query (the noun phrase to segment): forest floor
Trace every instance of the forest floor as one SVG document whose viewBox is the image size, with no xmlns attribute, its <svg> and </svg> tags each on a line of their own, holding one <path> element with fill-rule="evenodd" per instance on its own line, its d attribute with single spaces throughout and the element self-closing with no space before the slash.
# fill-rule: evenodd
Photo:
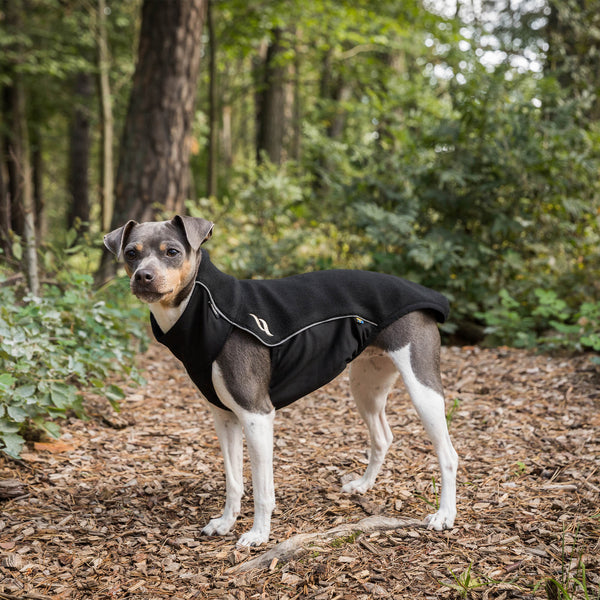
<svg viewBox="0 0 600 600">
<path fill-rule="evenodd" d="M 199 533 L 208 519 L 219 514 L 225 494 L 222 461 L 209 412 L 176 360 L 154 344 L 140 362 L 149 383 L 140 389 L 129 389 L 118 416 L 97 398 L 89 397 L 91 420 L 67 419 L 61 440 L 30 445 L 19 462 L 0 457 L 0 480 L 13 480 L 13 497 L 0 503 L 0 599 L 176 599 L 209 598 L 246 600 L 252 598 L 336 600 L 383 598 L 598 598 L 600 593 L 600 372 L 587 357 L 552 357 L 514 350 L 449 347 L 443 349 L 443 368 L 452 439 L 460 458 L 458 478 L 458 518 L 452 531 L 434 532 L 418 526 L 350 535 L 308 545 L 305 552 L 288 561 L 272 560 L 266 568 L 239 573 L 240 566 L 298 533 L 318 533 L 374 515 L 421 520 L 437 501 L 439 474 L 431 446 L 401 385 L 390 398 L 388 412 L 395 439 L 375 488 L 362 497 L 341 494 L 341 479 L 359 473 L 365 467 L 366 432 L 350 399 L 346 373 L 315 394 L 279 412 L 276 422 L 275 475 L 277 502 L 269 544 L 243 552 L 235 549 L 236 538 L 251 525 L 252 497 L 249 489 L 233 534 L 220 538 L 206 538 Z M 556 580 L 570 593 L 566 597 L 551 580 Z M 587 583 L 587 597 L 577 581 Z"/>
</svg>

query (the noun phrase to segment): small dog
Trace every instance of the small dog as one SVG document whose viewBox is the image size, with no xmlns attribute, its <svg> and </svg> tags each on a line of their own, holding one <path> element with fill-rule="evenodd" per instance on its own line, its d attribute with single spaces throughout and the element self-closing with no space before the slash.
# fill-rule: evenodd
<svg viewBox="0 0 600 600">
<path fill-rule="evenodd" d="M 441 472 L 442 488 L 439 510 L 427 518 L 428 527 L 437 530 L 452 528 L 456 514 L 456 478 L 458 459 L 447 430 L 443 391 L 439 369 L 440 337 L 436 322 L 445 320 L 449 306 L 443 295 L 396 277 L 364 271 L 348 270 L 321 271 L 275 280 L 238 280 L 216 269 L 201 245 L 212 236 L 213 223 L 201 218 L 175 216 L 171 221 L 139 223 L 131 221 L 105 236 L 104 245 L 119 258 L 123 258 L 133 294 L 150 307 L 152 328 L 156 338 L 175 354 L 209 402 L 223 454 L 226 478 L 226 501 L 222 516 L 212 519 L 203 529 L 204 535 L 227 534 L 232 528 L 240 511 L 243 488 L 243 432 L 246 438 L 251 465 L 254 500 L 254 526 L 239 538 L 239 546 L 255 546 L 269 541 L 271 516 L 275 503 L 273 476 L 273 426 L 275 410 L 292 402 L 334 379 L 350 361 L 350 385 L 357 407 L 368 428 L 371 445 L 368 465 L 363 476 L 342 486 L 344 493 L 364 493 L 373 486 L 393 437 L 385 413 L 386 398 L 400 371 L 413 403 L 436 452 Z"/>
</svg>

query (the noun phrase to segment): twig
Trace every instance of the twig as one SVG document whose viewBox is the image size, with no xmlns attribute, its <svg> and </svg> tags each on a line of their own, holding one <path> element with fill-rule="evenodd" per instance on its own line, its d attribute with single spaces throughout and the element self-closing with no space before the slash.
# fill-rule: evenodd
<svg viewBox="0 0 600 600">
<path fill-rule="evenodd" d="M 275 558 L 279 561 L 287 561 L 304 551 L 307 545 L 315 542 L 319 543 L 328 542 L 334 539 L 349 536 L 358 532 L 366 533 L 405 528 L 426 528 L 426 522 L 415 519 L 401 519 L 379 516 L 369 516 L 356 523 L 342 525 L 323 532 L 304 534 L 298 534 L 280 543 L 273 548 L 250 560 L 230 568 L 227 572 L 237 574 L 256 569 L 267 568 Z"/>
</svg>

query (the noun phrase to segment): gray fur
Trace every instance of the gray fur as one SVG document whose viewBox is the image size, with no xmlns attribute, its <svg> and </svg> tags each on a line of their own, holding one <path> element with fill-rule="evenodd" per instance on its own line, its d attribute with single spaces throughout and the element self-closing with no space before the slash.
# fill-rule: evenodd
<svg viewBox="0 0 600 600">
<path fill-rule="evenodd" d="M 403 316 L 379 334 L 372 345 L 386 351 L 393 351 L 404 347 L 410 343 L 410 351 L 411 365 L 418 380 L 443 396 L 443 389 L 440 372 L 440 336 L 436 320 L 428 311 L 415 311 Z"/>
<path fill-rule="evenodd" d="M 263 414 L 270 413 L 273 409 L 269 396 L 269 385 L 271 374 L 270 350 L 250 334 L 238 329 L 233 329 L 216 361 L 222 372 L 227 389 L 238 404 L 247 411 Z"/>
</svg>

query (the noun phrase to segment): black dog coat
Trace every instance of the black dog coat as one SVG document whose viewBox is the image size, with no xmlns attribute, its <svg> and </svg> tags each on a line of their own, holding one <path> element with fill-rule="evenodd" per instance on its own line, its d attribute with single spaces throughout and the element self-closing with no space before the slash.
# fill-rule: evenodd
<svg viewBox="0 0 600 600">
<path fill-rule="evenodd" d="M 359 270 L 331 270 L 307 273 L 276 280 L 239 280 L 218 270 L 210 261 L 208 253 L 202 249 L 202 256 L 196 279 L 196 285 L 185 311 L 169 331 L 164 334 L 152 316 L 151 321 L 153 332 L 157 340 L 168 347 L 183 364 L 194 383 L 211 403 L 225 409 L 215 392 L 212 382 L 212 363 L 218 356 L 233 327 L 249 332 L 271 350 L 271 366 L 270 399 L 275 408 L 281 408 L 326 384 L 343 371 L 347 364 L 359 355 L 383 329 L 404 315 L 417 310 L 430 309 L 440 323 L 446 320 L 449 309 L 448 301 L 443 295 L 422 286 L 394 276 Z"/>
</svg>

